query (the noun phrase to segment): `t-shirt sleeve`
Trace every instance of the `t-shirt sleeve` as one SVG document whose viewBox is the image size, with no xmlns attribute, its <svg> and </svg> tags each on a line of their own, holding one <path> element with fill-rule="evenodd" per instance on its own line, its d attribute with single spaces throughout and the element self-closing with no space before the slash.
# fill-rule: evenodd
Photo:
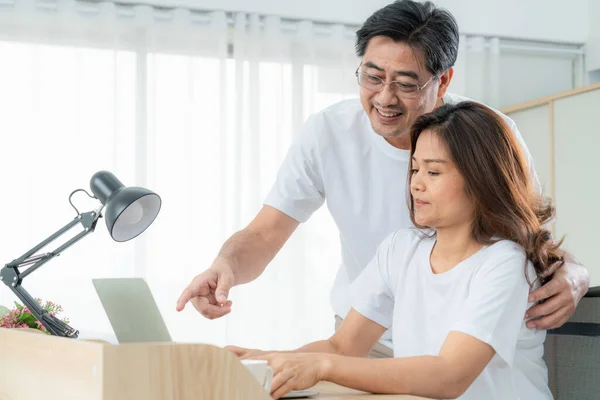
<svg viewBox="0 0 600 400">
<path fill-rule="evenodd" d="M 350 288 L 350 292 L 353 308 L 362 315 L 371 320 L 388 329 L 392 326 L 394 297 L 389 280 L 390 279 L 388 267 L 395 244 L 396 232 L 386 238 L 379 246 L 374 257 L 368 265 L 354 281 Z"/>
<path fill-rule="evenodd" d="M 508 365 L 512 365 L 519 333 L 524 323 L 524 317 L 528 302 L 529 284 L 525 275 L 525 253 L 512 242 L 509 246 L 502 246 L 500 257 L 492 256 L 486 260 L 475 273 L 471 281 L 469 294 L 460 312 L 459 317 L 451 330 L 466 333 L 492 346 L 496 352 Z M 530 279 L 534 279 L 532 267 L 528 266 Z"/>
<path fill-rule="evenodd" d="M 265 199 L 264 204 L 275 208 L 300 222 L 306 222 L 311 215 L 324 203 L 325 195 L 319 156 L 319 150 L 315 135 L 316 118 L 312 116 L 305 124 L 302 130 L 290 148 L 277 175 L 275 183 Z"/>
</svg>

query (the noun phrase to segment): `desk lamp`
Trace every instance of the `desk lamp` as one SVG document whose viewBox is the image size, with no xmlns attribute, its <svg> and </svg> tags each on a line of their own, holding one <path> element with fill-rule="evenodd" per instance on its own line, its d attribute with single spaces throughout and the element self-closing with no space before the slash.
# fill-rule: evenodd
<svg viewBox="0 0 600 400">
<path fill-rule="evenodd" d="M 44 310 L 22 286 L 23 279 L 53 258 L 59 255 L 66 249 L 95 230 L 98 219 L 102 217 L 102 210 L 106 207 L 105 215 L 106 225 L 111 237 L 118 242 L 123 242 L 135 238 L 149 227 L 156 217 L 161 207 L 161 199 L 157 194 L 147 189 L 139 187 L 126 187 L 109 171 L 99 171 L 90 179 L 90 186 L 93 196 L 83 189 L 77 189 L 70 194 L 69 201 L 77 213 L 76 217 L 69 223 L 20 257 L 5 265 L 0 271 L 0 280 L 6 284 L 31 312 L 46 328 L 50 334 L 63 337 L 77 338 L 79 332 Z M 101 204 L 98 209 L 81 214 L 71 201 L 72 196 L 79 191 L 83 191 L 92 198 L 99 200 Z M 61 236 L 72 228 L 79 224 L 83 227 L 82 231 L 51 252 L 36 255 L 37 252 Z M 20 269 L 29 266 L 26 270 L 21 272 Z"/>
</svg>

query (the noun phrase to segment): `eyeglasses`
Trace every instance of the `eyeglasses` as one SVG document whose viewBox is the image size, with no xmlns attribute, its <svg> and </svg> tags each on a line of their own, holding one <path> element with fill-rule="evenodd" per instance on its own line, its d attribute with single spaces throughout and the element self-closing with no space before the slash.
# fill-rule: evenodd
<svg viewBox="0 0 600 400">
<path fill-rule="evenodd" d="M 368 90 L 375 92 L 381 92 L 385 85 L 390 85 L 390 87 L 399 97 L 409 99 L 416 98 L 420 93 L 436 76 L 435 74 L 426 82 L 422 85 L 413 84 L 400 81 L 394 81 L 386 82 L 380 77 L 362 72 L 361 73 L 358 68 L 355 73 L 359 85 Z"/>
</svg>

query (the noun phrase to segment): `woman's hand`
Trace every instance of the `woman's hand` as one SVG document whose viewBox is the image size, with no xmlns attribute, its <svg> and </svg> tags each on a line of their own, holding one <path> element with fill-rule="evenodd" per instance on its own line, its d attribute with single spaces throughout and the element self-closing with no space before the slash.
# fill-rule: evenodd
<svg viewBox="0 0 600 400">
<path fill-rule="evenodd" d="M 293 390 L 299 390 L 311 388 L 320 381 L 324 379 L 331 364 L 331 358 L 329 354 L 315 353 L 269 353 L 271 354 L 262 355 L 252 358 L 256 359 L 267 360 L 273 371 L 274 376 L 271 388 L 271 394 L 274 399 L 278 399 L 285 394 Z"/>
</svg>

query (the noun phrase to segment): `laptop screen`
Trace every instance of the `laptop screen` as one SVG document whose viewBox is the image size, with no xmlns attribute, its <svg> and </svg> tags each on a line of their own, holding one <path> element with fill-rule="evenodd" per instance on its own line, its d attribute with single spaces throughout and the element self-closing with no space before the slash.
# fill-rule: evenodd
<svg viewBox="0 0 600 400">
<path fill-rule="evenodd" d="M 141 278 L 112 278 L 108 279 L 92 279 L 93 284 L 119 343 L 150 342 L 172 342 L 170 335 L 150 290 L 145 280 Z"/>
</svg>

